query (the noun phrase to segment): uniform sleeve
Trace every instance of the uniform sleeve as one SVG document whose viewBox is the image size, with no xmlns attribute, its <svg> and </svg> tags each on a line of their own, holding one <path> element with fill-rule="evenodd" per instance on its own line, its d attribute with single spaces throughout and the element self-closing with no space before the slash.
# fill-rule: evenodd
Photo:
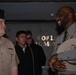
<svg viewBox="0 0 76 75">
<path fill-rule="evenodd" d="M 15 49 L 14 45 L 12 43 L 13 50 L 12 61 L 11 67 L 12 66 L 17 66 L 19 64 L 19 60 L 17 55 Z"/>
<path fill-rule="evenodd" d="M 17 55 L 15 51 L 14 52 L 12 59 L 12 66 L 17 66 L 19 64 L 19 60 Z"/>
</svg>

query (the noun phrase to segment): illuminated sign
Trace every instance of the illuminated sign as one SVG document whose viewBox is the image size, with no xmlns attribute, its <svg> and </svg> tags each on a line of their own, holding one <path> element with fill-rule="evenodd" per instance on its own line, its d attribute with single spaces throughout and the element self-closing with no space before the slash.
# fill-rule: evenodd
<svg viewBox="0 0 76 75">
<path fill-rule="evenodd" d="M 45 46 L 49 47 L 50 46 L 54 46 L 54 42 L 56 38 L 55 36 L 51 35 L 47 36 L 43 35 L 44 36 L 36 36 L 35 38 L 36 42 L 34 43 L 41 45 L 41 46 Z"/>
</svg>

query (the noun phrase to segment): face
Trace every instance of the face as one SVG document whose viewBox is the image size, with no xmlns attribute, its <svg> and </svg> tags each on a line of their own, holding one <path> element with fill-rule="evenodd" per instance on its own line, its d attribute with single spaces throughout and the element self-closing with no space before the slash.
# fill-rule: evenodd
<svg viewBox="0 0 76 75">
<path fill-rule="evenodd" d="M 30 45 L 32 42 L 32 36 L 30 34 L 26 36 L 27 40 L 27 44 Z"/>
<path fill-rule="evenodd" d="M 69 14 L 67 10 L 63 9 L 61 9 L 57 12 L 56 16 L 57 26 L 58 24 L 59 28 L 65 28 L 65 27 L 67 24 L 69 20 L 69 18 L 68 14 Z"/>
<path fill-rule="evenodd" d="M 26 34 L 20 34 L 17 38 L 16 36 L 16 41 L 17 41 L 19 45 L 25 45 L 26 43 Z"/>
<path fill-rule="evenodd" d="M 5 33 L 6 26 L 5 25 L 5 20 L 4 19 L 0 19 L 0 37 L 2 37 Z"/>
</svg>

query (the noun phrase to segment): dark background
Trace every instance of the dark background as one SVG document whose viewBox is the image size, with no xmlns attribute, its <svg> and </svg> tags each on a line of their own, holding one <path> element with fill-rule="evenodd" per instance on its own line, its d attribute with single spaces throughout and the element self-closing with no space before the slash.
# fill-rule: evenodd
<svg viewBox="0 0 76 75">
<path fill-rule="evenodd" d="M 76 2 L 76 0 L 0 0 L 2 2 L 69 2 L 67 1 L 72 2 L 74 2 L 72 1 Z"/>
</svg>

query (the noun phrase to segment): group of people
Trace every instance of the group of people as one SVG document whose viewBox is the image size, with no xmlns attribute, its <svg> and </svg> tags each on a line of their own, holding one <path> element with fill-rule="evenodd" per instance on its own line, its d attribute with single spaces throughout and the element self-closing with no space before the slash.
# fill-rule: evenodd
<svg viewBox="0 0 76 75">
<path fill-rule="evenodd" d="M 32 33 L 29 31 L 24 31 L 22 30 L 17 32 L 16 35 L 16 46 L 14 46 L 14 44 L 7 38 L 3 36 L 6 34 L 6 28 L 4 14 L 4 10 L 0 9 L 0 75 L 41 75 L 42 73 L 42 71 L 41 66 L 45 65 L 46 58 L 44 53 L 42 47 L 34 43 L 34 39 L 32 37 Z M 76 45 L 71 45 L 75 47 L 69 48 L 70 50 L 65 51 L 60 53 L 57 52 L 59 51 L 57 51 L 60 46 L 65 42 L 70 39 L 71 41 L 71 39 L 75 39 L 76 37 L 76 27 L 75 16 L 75 12 L 73 8 L 69 6 L 64 6 L 62 7 L 57 11 L 56 18 L 57 24 L 59 28 L 58 28 L 59 30 L 64 29 L 64 31 L 59 35 L 55 41 L 55 47 L 53 51 L 54 51 L 48 62 L 48 64 L 51 70 L 55 72 L 55 75 L 76 75 Z M 67 31 L 65 40 L 63 40 L 65 35 L 65 31 Z M 67 69 L 67 65 L 66 63 L 70 64 L 68 65 L 69 69 Z M 70 69 L 72 68 L 72 70 L 68 70 Z"/>
<path fill-rule="evenodd" d="M 46 59 L 44 52 L 42 47 L 34 43 L 32 36 L 32 35 L 31 31 L 25 31 L 21 30 L 16 33 L 16 46 L 11 42 L 13 41 L 8 40 L 10 39 L 6 37 L 6 32 L 5 17 L 4 18 L 5 13 L 4 10 L 0 9 L 0 75 L 42 75 L 42 70 L 41 66 L 45 65 Z"/>
<path fill-rule="evenodd" d="M 34 43 L 34 40 L 33 40 L 31 31 L 25 31 L 27 32 L 23 31 L 18 31 L 16 35 L 16 47 L 15 45 L 16 52 L 19 58 L 20 62 L 18 66 L 18 69 L 19 75 L 42 75 L 42 66 L 44 66 L 46 61 L 46 58 L 43 50 L 42 47 Z"/>
</svg>

